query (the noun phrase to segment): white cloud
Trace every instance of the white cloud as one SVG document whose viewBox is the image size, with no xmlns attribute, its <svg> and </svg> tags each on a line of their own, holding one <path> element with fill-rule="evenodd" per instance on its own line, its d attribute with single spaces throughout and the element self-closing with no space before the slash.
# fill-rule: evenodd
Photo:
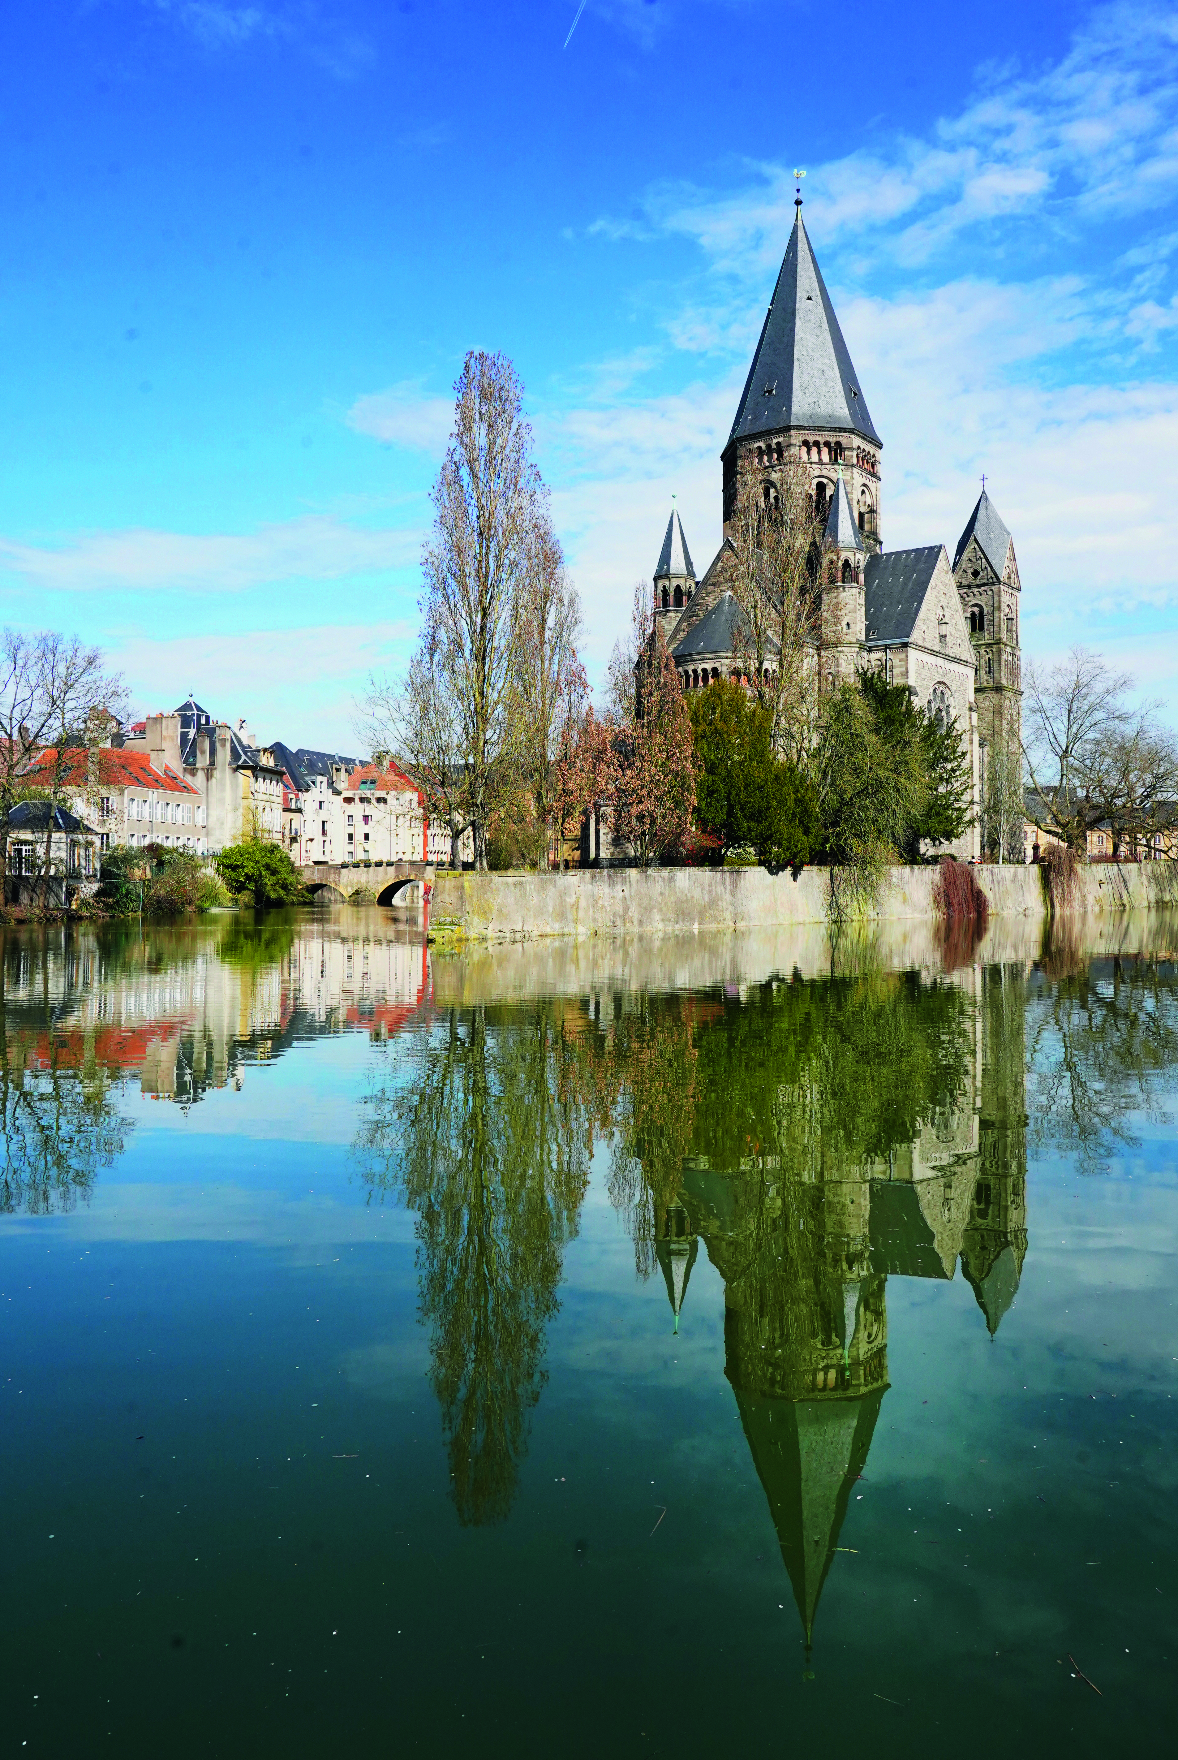
<svg viewBox="0 0 1178 1760">
<path fill-rule="evenodd" d="M 359 396 L 347 412 L 347 423 L 356 432 L 370 436 L 384 443 L 440 455 L 445 449 L 453 424 L 454 406 L 452 399 L 424 394 L 420 380 L 395 385 L 383 391 Z"/>
<path fill-rule="evenodd" d="M 112 644 L 111 660 L 125 673 L 133 702 L 144 712 L 154 712 L 181 702 L 190 690 L 217 717 L 232 721 L 244 716 L 259 737 L 346 751 L 356 749 L 357 702 L 369 673 L 400 669 L 407 661 L 416 631 L 415 617 L 304 626 L 258 627 L 242 631 L 188 634 L 160 639 L 135 634 Z"/>
<path fill-rule="evenodd" d="M 1083 221 L 1104 218 L 1113 202 L 1121 214 L 1160 207 L 1178 192 L 1178 24 L 1171 8 L 1115 5 L 1098 9 L 1081 25 L 1061 61 L 1030 74 L 993 66 L 979 69 L 974 95 L 957 114 L 941 118 L 926 138 L 897 135 L 884 147 L 809 166 L 808 188 L 820 200 L 812 206 L 823 242 L 857 245 L 871 234 L 873 254 L 888 250 L 900 262 L 917 262 L 950 245 L 965 228 L 1048 212 L 1055 223 L 1070 214 Z M 745 281 L 775 267 L 792 221 L 794 183 L 788 167 L 772 162 L 749 162 L 746 186 L 718 197 L 687 185 L 656 185 L 628 218 L 601 217 L 591 230 L 608 238 L 644 239 L 676 232 L 697 242 L 713 270 Z"/>
<path fill-rule="evenodd" d="M 57 544 L 35 544 L 0 538 L 0 570 L 42 589 L 59 591 L 197 589 L 222 592 L 293 580 L 326 581 L 404 567 L 420 555 L 421 532 L 414 529 L 371 530 L 324 516 L 309 516 L 242 534 L 190 534 L 140 529 L 107 533 L 88 533 Z"/>
</svg>

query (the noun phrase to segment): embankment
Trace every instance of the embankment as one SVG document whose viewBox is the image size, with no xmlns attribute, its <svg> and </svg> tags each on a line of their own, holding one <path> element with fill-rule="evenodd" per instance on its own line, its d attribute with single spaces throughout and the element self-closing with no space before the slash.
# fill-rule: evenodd
<svg viewBox="0 0 1178 1760">
<path fill-rule="evenodd" d="M 805 868 L 795 882 L 787 872 L 774 878 L 761 869 L 610 869 L 551 874 L 438 873 L 431 902 L 431 928 L 451 928 L 467 938 L 493 941 L 684 934 L 827 924 L 829 912 L 829 871 Z M 1080 869 L 1069 915 L 1145 910 L 1178 903 L 1178 868 L 1166 862 L 1128 866 L 1107 864 Z M 1043 920 L 1049 911 L 1040 868 L 987 865 L 976 871 L 993 917 Z M 890 869 L 864 920 L 882 922 L 934 921 L 935 866 Z"/>
</svg>

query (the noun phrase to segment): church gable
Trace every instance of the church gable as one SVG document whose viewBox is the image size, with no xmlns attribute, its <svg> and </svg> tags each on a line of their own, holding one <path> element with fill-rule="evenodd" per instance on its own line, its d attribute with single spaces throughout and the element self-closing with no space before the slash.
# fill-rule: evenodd
<svg viewBox="0 0 1178 1760">
<path fill-rule="evenodd" d="M 940 546 L 924 592 L 922 602 L 914 622 L 911 640 L 915 644 L 967 665 L 972 673 L 974 662 L 969 627 L 944 546 Z"/>
</svg>

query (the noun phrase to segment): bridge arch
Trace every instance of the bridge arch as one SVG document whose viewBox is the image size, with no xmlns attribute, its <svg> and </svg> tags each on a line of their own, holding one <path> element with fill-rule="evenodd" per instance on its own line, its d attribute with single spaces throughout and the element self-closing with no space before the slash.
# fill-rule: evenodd
<svg viewBox="0 0 1178 1760">
<path fill-rule="evenodd" d="M 398 877 L 391 880 L 377 891 L 376 901 L 379 906 L 391 906 L 395 904 L 406 906 L 420 906 L 424 901 L 423 881 L 420 876 L 410 874 Z"/>
</svg>

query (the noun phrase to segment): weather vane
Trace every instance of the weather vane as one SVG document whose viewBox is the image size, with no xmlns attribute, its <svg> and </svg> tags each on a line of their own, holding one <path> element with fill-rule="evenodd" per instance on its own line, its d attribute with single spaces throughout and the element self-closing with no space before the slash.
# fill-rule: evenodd
<svg viewBox="0 0 1178 1760">
<path fill-rule="evenodd" d="M 794 174 L 796 186 L 795 207 L 798 210 L 802 204 L 802 200 L 800 192 L 800 187 L 801 179 L 805 177 L 806 173 L 804 169 L 799 169 L 795 168 Z"/>
</svg>

